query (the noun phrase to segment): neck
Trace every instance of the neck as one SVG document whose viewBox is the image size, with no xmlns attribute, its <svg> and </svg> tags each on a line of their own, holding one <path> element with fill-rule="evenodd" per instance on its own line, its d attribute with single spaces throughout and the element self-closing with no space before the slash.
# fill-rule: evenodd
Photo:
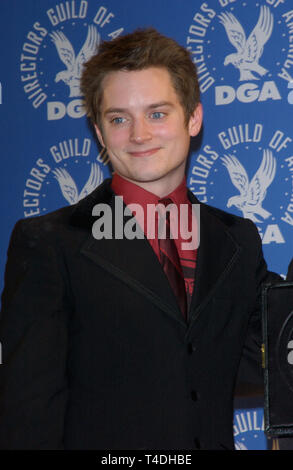
<svg viewBox="0 0 293 470">
<path fill-rule="evenodd" d="M 177 171 L 175 175 L 168 175 L 168 177 L 162 178 L 157 179 L 159 180 L 145 181 L 141 181 L 133 180 L 122 175 L 119 176 L 132 183 L 133 183 L 147 191 L 161 198 L 162 198 L 174 191 L 181 183 L 184 177 L 185 173 L 184 168 L 183 171 L 179 173 Z"/>
</svg>

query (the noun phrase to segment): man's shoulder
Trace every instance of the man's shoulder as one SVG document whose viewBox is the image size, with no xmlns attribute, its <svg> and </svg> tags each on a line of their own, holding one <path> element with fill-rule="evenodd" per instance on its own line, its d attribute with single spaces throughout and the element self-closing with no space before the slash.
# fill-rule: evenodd
<svg viewBox="0 0 293 470">
<path fill-rule="evenodd" d="M 212 226 L 214 230 L 221 229 L 229 232 L 231 235 L 239 240 L 246 238 L 249 244 L 250 240 L 254 241 L 255 239 L 260 240 L 259 232 L 255 224 L 250 219 L 244 218 L 198 200 L 191 190 L 188 191 L 189 200 L 194 204 L 199 204 L 200 208 L 200 216 L 201 224 L 203 223 L 207 225 Z"/>
<path fill-rule="evenodd" d="M 42 232 L 48 232 L 56 230 L 57 228 L 68 224 L 72 215 L 74 208 L 73 206 L 66 206 L 68 207 L 63 207 L 56 210 L 43 215 L 41 215 L 34 217 L 23 219 L 18 220 L 14 228 L 21 231 L 25 234 L 37 233 Z"/>
<path fill-rule="evenodd" d="M 192 204 L 200 205 L 200 211 L 203 211 L 203 214 L 210 216 L 214 218 L 228 227 L 231 226 L 246 223 L 242 217 L 232 214 L 226 211 L 198 200 L 190 189 L 188 192 L 189 199 Z"/>
<path fill-rule="evenodd" d="M 200 211 L 201 217 L 201 224 L 205 223 L 213 227 L 214 230 L 223 230 L 228 233 L 238 243 L 242 245 L 250 245 L 248 244 L 259 246 L 261 242 L 259 233 L 257 228 L 253 221 L 231 213 L 213 206 L 201 202 L 201 207 Z"/>
<path fill-rule="evenodd" d="M 68 232 L 69 223 L 72 212 L 72 206 L 67 206 L 51 212 L 44 215 L 18 220 L 13 228 L 8 249 L 9 251 L 18 247 L 20 249 L 25 250 L 43 246 L 55 245 L 56 240 L 60 239 L 64 233 Z"/>
<path fill-rule="evenodd" d="M 225 225 L 228 227 L 239 226 L 239 225 L 244 226 L 254 226 L 253 222 L 252 221 L 228 212 L 224 210 L 215 207 L 207 204 L 203 204 L 203 206 L 207 212 L 211 215 L 215 217 Z"/>
<path fill-rule="evenodd" d="M 46 234 L 55 233 L 62 230 L 73 229 L 77 227 L 88 229 L 92 220 L 92 209 L 97 199 L 103 199 L 107 198 L 105 191 L 109 191 L 109 180 L 106 180 L 103 184 L 98 187 L 91 193 L 75 204 L 59 208 L 46 214 L 26 219 L 21 219 L 15 224 L 15 229 L 24 233 L 35 234 Z"/>
</svg>

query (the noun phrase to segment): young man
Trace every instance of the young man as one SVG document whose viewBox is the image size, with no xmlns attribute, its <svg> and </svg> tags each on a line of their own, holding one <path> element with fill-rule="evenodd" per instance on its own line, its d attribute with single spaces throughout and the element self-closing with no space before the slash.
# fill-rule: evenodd
<svg viewBox="0 0 293 470">
<path fill-rule="evenodd" d="M 187 51 L 174 41 L 149 28 L 102 44 L 98 53 L 86 65 L 81 82 L 88 114 L 92 120 L 100 143 L 107 148 L 114 171 L 113 179 L 106 181 L 91 194 L 74 206 L 64 208 L 45 216 L 18 222 L 12 236 L 9 250 L 0 327 L 0 338 L 3 350 L 0 391 L 0 447 L 7 449 L 233 449 L 233 394 L 242 351 L 258 336 L 260 323 L 259 300 L 261 282 L 279 278 L 267 272 L 257 231 L 251 222 L 204 205 L 200 209 L 200 247 L 183 250 L 181 234 L 174 240 L 179 258 L 176 269 L 185 280 L 185 304 L 177 282 L 170 281 L 166 269 L 170 245 L 162 247 L 158 234 L 149 238 L 145 221 L 139 224 L 144 236 L 131 238 L 126 236 L 100 238 L 93 235 L 94 207 L 110 207 L 110 219 L 116 220 L 116 196 L 122 196 L 125 205 L 140 204 L 145 215 L 148 205 L 171 201 L 177 207 L 187 207 L 189 216 L 197 200 L 186 187 L 184 176 L 190 138 L 200 132 L 202 115 L 196 71 Z"/>
</svg>

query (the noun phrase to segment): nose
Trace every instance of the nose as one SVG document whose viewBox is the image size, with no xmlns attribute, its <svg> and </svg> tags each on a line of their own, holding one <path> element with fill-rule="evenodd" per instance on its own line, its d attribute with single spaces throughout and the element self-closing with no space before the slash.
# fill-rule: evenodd
<svg viewBox="0 0 293 470">
<path fill-rule="evenodd" d="M 131 127 L 130 138 L 131 142 L 141 144 L 151 140 L 152 136 L 150 130 L 149 125 L 144 118 L 139 118 L 134 120 Z"/>
</svg>

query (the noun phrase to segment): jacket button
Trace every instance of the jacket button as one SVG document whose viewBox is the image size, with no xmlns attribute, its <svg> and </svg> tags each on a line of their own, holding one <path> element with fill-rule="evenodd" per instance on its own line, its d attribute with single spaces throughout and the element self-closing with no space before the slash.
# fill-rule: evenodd
<svg viewBox="0 0 293 470">
<path fill-rule="evenodd" d="M 199 398 L 199 395 L 197 391 L 193 390 L 191 392 L 191 396 L 192 400 L 196 402 Z"/>
<path fill-rule="evenodd" d="M 196 346 L 194 344 L 190 343 L 188 343 L 187 348 L 188 353 L 191 354 L 196 350 Z"/>
</svg>

